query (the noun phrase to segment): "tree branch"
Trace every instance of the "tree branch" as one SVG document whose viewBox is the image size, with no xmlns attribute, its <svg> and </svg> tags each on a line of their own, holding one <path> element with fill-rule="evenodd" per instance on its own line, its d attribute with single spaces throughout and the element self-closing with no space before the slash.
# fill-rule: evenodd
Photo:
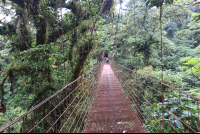
<svg viewBox="0 0 200 134">
<path fill-rule="evenodd" d="M 191 72 L 194 77 L 198 79 L 199 82 L 200 80 L 200 78 L 194 74 L 192 68 L 196 68 L 195 67 L 191 67 Z"/>
</svg>

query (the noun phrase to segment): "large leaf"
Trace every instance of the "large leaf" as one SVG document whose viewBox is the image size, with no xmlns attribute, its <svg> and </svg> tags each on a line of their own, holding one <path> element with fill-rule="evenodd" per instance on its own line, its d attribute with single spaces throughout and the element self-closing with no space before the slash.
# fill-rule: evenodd
<svg viewBox="0 0 200 134">
<path fill-rule="evenodd" d="M 200 21 L 200 14 L 198 14 L 195 18 L 196 23 L 198 21 Z"/>
<path fill-rule="evenodd" d="M 184 127 L 182 123 L 178 120 L 176 120 L 174 121 L 177 127 L 181 129 L 184 129 Z"/>
</svg>

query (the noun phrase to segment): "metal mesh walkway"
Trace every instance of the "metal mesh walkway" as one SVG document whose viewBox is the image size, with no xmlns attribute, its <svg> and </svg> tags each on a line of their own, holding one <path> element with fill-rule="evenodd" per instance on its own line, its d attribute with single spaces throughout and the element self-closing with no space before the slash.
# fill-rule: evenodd
<svg viewBox="0 0 200 134">
<path fill-rule="evenodd" d="M 144 132 L 144 128 L 142 126 L 140 121 L 137 116 L 137 112 L 133 110 L 130 101 L 126 95 L 126 94 L 123 89 L 122 89 L 118 80 L 114 74 L 110 66 L 111 65 L 105 65 L 103 69 L 102 75 L 100 81 L 97 91 L 97 93 L 95 101 L 94 100 L 90 113 L 89 111 L 88 119 L 84 132 L 87 133 L 140 133 Z"/>
</svg>

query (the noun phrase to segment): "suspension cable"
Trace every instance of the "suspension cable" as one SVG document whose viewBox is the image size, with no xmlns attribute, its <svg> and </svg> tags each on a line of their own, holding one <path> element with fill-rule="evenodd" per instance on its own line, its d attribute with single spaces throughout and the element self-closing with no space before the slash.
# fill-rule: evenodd
<svg viewBox="0 0 200 134">
<path fill-rule="evenodd" d="M 118 17 L 117 20 L 116 30 L 115 32 L 114 45 L 115 45 L 116 40 L 117 36 L 119 23 L 120 13 L 121 5 L 121 1 L 120 4 L 119 13 L 117 17 Z"/>
<path fill-rule="evenodd" d="M 121 28 L 122 38 L 123 45 L 124 45 L 123 38 L 123 26 L 122 22 L 123 24 L 122 11 L 121 12 L 120 10 L 122 10 L 122 1 L 120 1 L 120 5 L 119 15 L 120 20 L 121 24 Z M 123 51 L 123 47 L 122 45 L 120 58 L 122 58 Z M 121 15 L 121 19 L 120 17 Z"/>
<path fill-rule="evenodd" d="M 64 41 L 63 28 L 63 19 L 62 14 L 63 16 L 62 11 L 62 0 L 60 0 L 60 5 L 61 19 L 61 27 L 62 39 L 62 43 L 63 55 L 64 69 L 64 74 L 65 80 L 64 84 L 68 83 L 67 82 L 66 75 L 66 70 L 65 57 L 65 50 L 63 49 L 65 49 L 64 45 Z"/>
<path fill-rule="evenodd" d="M 161 45 L 160 43 L 161 47 L 161 71 L 162 69 L 161 78 L 162 83 L 163 81 L 163 68 L 164 70 L 163 61 L 163 39 L 162 35 L 163 37 L 162 30 L 162 5 L 161 0 L 159 0 L 160 6 L 160 35 Z"/>
<path fill-rule="evenodd" d="M 137 30 L 136 32 L 136 16 L 135 18 L 136 12 L 136 0 L 134 0 L 134 27 L 135 41 L 135 45 L 137 40 L 136 34 Z M 138 69 L 138 65 L 137 61 L 138 63 L 137 52 L 137 48 L 135 53 L 136 61 L 136 73 Z M 137 77 L 137 72 L 136 74 L 136 79 Z"/>
</svg>

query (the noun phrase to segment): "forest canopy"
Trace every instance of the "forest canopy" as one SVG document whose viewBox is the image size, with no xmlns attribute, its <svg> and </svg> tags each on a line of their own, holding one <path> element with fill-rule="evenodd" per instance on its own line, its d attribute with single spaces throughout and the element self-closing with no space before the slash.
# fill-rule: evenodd
<svg viewBox="0 0 200 134">
<path fill-rule="evenodd" d="M 71 82 L 83 74 L 91 69 L 101 61 L 101 56 L 106 50 L 114 61 L 133 70 L 158 80 L 189 93 L 200 98 L 200 2 L 193 0 L 162 0 L 161 3 L 157 0 L 107 0 L 109 1 L 101 0 L 0 0 L 0 16 L 2 16 L 0 22 L 0 94 L 1 98 L 0 109 L 0 126 L 3 126 L 24 113 L 29 109 L 34 106 L 60 89 L 66 84 Z M 161 35 L 162 37 L 162 43 L 163 51 L 161 51 Z M 163 70 L 163 80 L 161 76 Z M 162 24 L 160 27 L 160 20 Z"/>
</svg>

